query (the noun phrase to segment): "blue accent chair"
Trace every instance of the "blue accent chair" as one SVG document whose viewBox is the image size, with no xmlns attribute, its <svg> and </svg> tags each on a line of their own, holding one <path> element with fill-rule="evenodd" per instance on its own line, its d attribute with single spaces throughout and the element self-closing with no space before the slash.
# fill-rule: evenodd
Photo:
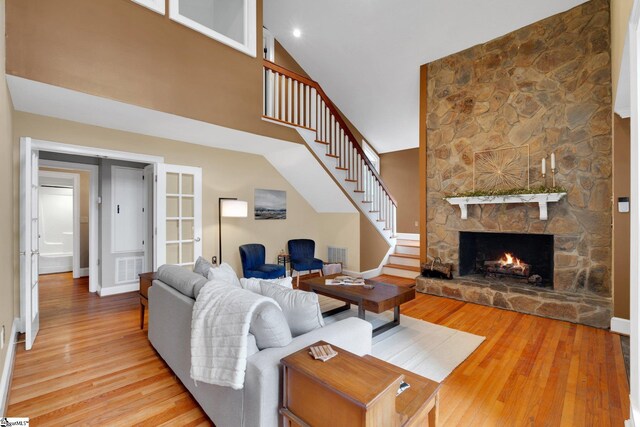
<svg viewBox="0 0 640 427">
<path fill-rule="evenodd" d="M 265 264 L 265 247 L 261 244 L 246 244 L 239 247 L 240 255 L 242 264 L 243 274 L 245 278 L 274 279 L 285 276 L 285 267 L 277 264 Z"/>
<path fill-rule="evenodd" d="M 298 271 L 296 284 L 299 285 L 300 272 L 304 271 L 319 270 L 322 277 L 323 273 L 323 261 L 314 257 L 315 253 L 315 241 L 310 239 L 295 239 L 288 241 L 288 251 L 290 258 L 291 271 L 292 270 Z"/>
</svg>

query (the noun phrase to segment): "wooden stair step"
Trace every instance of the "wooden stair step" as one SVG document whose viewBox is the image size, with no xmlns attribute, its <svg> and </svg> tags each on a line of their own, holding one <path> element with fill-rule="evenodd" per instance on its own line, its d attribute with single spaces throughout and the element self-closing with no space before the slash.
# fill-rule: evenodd
<svg viewBox="0 0 640 427">
<path fill-rule="evenodd" d="M 345 170 L 345 171 L 349 169 L 343 167 L 337 166 L 336 165 L 336 169 L 339 170 Z"/>
<path fill-rule="evenodd" d="M 397 243 L 396 246 L 409 247 L 415 247 L 419 248 L 420 246 L 420 245 L 419 241 L 415 241 L 415 243 L 414 243 L 410 241 L 403 241 L 403 243 Z M 403 239 L 398 239 L 401 240 Z"/>
<path fill-rule="evenodd" d="M 345 181 L 350 182 L 358 182 L 358 180 L 352 179 L 345 179 Z"/>
<path fill-rule="evenodd" d="M 410 266 L 397 264 L 387 263 L 389 264 L 385 264 L 385 267 L 398 269 L 403 270 L 418 272 L 418 274 L 421 270 L 420 267 L 416 266 Z"/>
<path fill-rule="evenodd" d="M 406 254 L 398 253 L 394 253 L 390 255 L 390 256 L 402 258 L 417 259 L 421 258 L 418 256 L 420 255 Z"/>
<path fill-rule="evenodd" d="M 339 156 L 337 155 L 327 153 L 326 155 L 325 153 L 325 156 L 335 158 L 339 158 Z"/>
<path fill-rule="evenodd" d="M 363 190 L 352 190 L 356 193 L 365 193 L 365 191 Z"/>
<path fill-rule="evenodd" d="M 317 140 L 316 138 L 315 142 L 318 143 L 325 145 L 330 145 L 330 143 L 325 141 Z"/>
</svg>

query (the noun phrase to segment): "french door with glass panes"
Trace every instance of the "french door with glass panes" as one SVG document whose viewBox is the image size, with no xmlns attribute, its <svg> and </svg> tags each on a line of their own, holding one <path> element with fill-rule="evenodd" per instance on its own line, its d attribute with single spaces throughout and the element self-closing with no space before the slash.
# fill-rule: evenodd
<svg viewBox="0 0 640 427">
<path fill-rule="evenodd" d="M 202 255 L 202 173 L 201 168 L 166 164 L 156 164 L 157 184 L 155 194 L 155 226 L 156 234 L 154 256 L 154 270 L 164 264 L 174 264 L 183 266 L 187 268 L 193 267 L 197 258 Z"/>
</svg>

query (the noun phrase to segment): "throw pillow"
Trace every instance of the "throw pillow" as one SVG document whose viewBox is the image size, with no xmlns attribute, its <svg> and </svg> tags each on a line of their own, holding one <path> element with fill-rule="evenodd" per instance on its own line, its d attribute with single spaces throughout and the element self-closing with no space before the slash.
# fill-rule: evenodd
<svg viewBox="0 0 640 427">
<path fill-rule="evenodd" d="M 235 272 L 231 266 L 227 263 L 223 263 L 218 267 L 210 268 L 208 275 L 208 280 L 216 280 L 224 282 L 241 288 L 240 282 Z"/>
<path fill-rule="evenodd" d="M 196 260 L 196 262 L 194 266 L 193 272 L 201 275 L 206 278 L 208 277 L 209 270 L 216 267 L 210 262 L 201 256 Z"/>
<path fill-rule="evenodd" d="M 198 292 L 207 282 L 207 279 L 182 267 L 175 265 L 163 265 L 159 267 L 157 274 L 158 279 L 183 294 L 191 298 L 196 298 L 195 289 L 198 288 Z"/>
<path fill-rule="evenodd" d="M 240 278 L 240 283 L 243 289 L 249 290 L 257 294 L 261 294 L 260 282 L 264 282 L 277 285 L 282 286 L 289 289 L 293 289 L 292 282 L 292 277 L 284 277 L 286 278 L 272 279 L 244 278 Z"/>
<path fill-rule="evenodd" d="M 254 335 L 258 349 L 262 350 L 267 348 L 282 347 L 286 346 L 291 343 L 292 339 L 291 332 L 283 312 L 272 303 L 263 303 L 255 310 L 251 320 L 249 332 Z"/>
<path fill-rule="evenodd" d="M 292 336 L 296 337 L 316 329 L 324 326 L 324 322 L 319 304 L 318 297 L 315 293 L 298 290 L 294 290 L 270 283 L 261 281 L 260 285 L 262 295 L 272 298 L 279 304 L 290 328 Z"/>
</svg>

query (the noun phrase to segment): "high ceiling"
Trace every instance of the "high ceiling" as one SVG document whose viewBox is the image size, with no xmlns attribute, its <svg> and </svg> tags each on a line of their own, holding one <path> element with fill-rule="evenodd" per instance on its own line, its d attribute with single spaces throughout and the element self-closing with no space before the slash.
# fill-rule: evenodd
<svg viewBox="0 0 640 427">
<path fill-rule="evenodd" d="M 314 79 L 319 82 L 327 94 L 380 153 L 418 147 L 419 69 L 421 65 L 495 38 L 527 25 L 581 4 L 585 0 L 402 0 L 265 0 L 264 5 L 264 25 Z M 302 35 L 299 39 L 292 34 L 294 28 L 300 28 Z"/>
</svg>

